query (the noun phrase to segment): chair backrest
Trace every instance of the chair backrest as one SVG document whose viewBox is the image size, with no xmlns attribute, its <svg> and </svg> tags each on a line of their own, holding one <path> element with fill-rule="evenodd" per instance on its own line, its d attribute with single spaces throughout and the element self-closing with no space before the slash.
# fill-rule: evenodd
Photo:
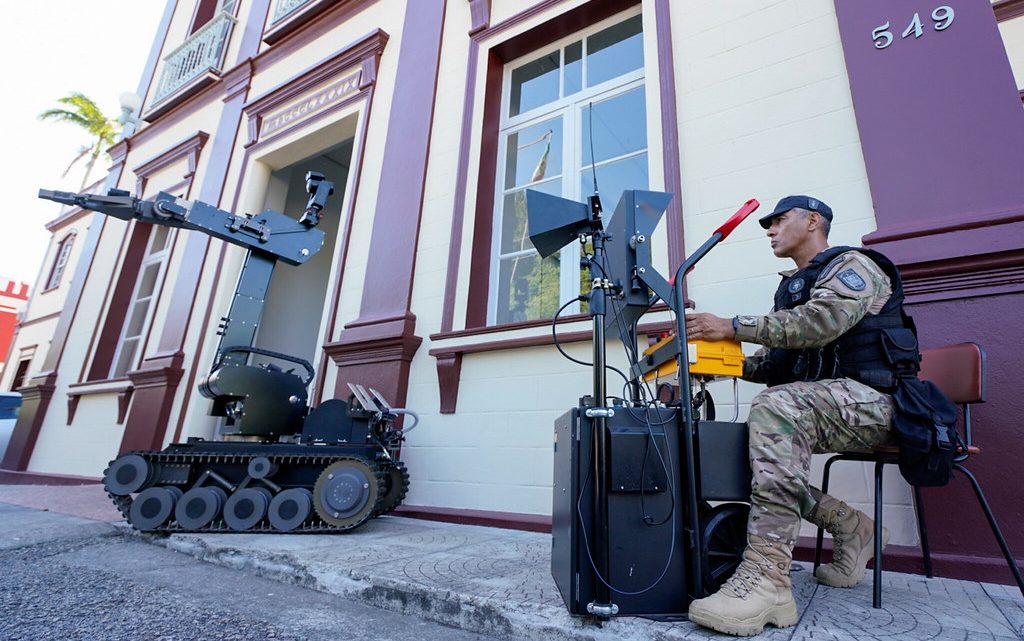
<svg viewBox="0 0 1024 641">
<path fill-rule="evenodd" d="M 986 358 L 984 350 L 977 344 L 968 342 L 954 345 L 923 350 L 920 375 L 921 379 L 931 381 L 954 403 L 965 404 L 984 402 L 985 398 Z"/>
</svg>

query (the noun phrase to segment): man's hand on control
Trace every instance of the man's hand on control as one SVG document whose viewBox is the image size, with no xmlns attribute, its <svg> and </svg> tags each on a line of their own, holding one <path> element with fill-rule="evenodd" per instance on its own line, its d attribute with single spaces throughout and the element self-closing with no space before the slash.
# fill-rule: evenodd
<svg viewBox="0 0 1024 641">
<path fill-rule="evenodd" d="M 707 313 L 686 314 L 686 331 L 688 340 L 715 340 L 734 339 L 736 334 L 732 319 L 723 318 Z"/>
</svg>

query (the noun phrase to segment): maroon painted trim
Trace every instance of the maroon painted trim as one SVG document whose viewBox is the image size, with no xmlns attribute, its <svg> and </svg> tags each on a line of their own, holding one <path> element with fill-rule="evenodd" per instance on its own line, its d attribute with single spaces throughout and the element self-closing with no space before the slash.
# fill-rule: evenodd
<svg viewBox="0 0 1024 641">
<path fill-rule="evenodd" d="M 201 151 L 209 138 L 209 134 L 200 130 L 160 153 L 136 166 L 133 171 L 137 178 L 136 193 L 141 197 L 144 192 L 148 180 L 153 174 L 183 158 L 187 158 L 187 170 L 183 176 L 182 181 L 190 182 L 196 171 Z"/>
<path fill-rule="evenodd" d="M 467 525 L 472 525 L 533 532 L 550 533 L 551 529 L 551 516 L 520 513 L 449 508 L 428 506 L 419 506 L 401 505 L 394 511 L 394 515 L 423 520 L 442 522 Z"/>
<path fill-rule="evenodd" d="M 124 325 L 141 264 L 151 231 L 150 225 L 134 222 L 125 233 L 129 239 L 126 245 L 123 240 L 118 252 L 123 252 L 123 260 L 116 264 L 116 270 L 108 285 L 102 309 L 106 310 L 104 321 L 96 326 L 90 341 L 90 348 L 83 363 L 83 371 L 79 376 L 79 381 L 85 380 L 90 381 L 106 380 L 110 374 L 114 354 Z M 92 360 L 87 375 L 83 376 L 90 353 Z"/>
<path fill-rule="evenodd" d="M 539 319 L 537 320 L 521 321 L 512 323 L 471 328 L 460 330 L 434 333 L 428 337 L 433 341 L 447 340 L 482 335 L 493 333 L 502 333 L 517 330 L 541 327 L 549 327 L 552 323 L 552 319 Z M 588 314 L 572 314 L 561 316 L 555 321 L 556 325 L 563 325 L 591 319 Z"/>
<path fill-rule="evenodd" d="M 49 232 L 54 233 L 60 228 L 77 221 L 93 212 L 76 207 L 71 207 L 68 211 L 61 214 L 56 218 L 45 224 L 44 226 Z"/>
<path fill-rule="evenodd" d="M 440 413 L 451 414 L 456 412 L 463 355 L 467 354 L 509 350 L 550 345 L 555 344 L 552 335 L 547 333 L 533 336 L 501 339 L 470 344 L 452 345 L 444 345 L 430 349 L 428 353 L 436 358 L 440 400 Z M 673 322 L 665 321 L 640 325 L 638 329 L 638 333 L 650 335 L 667 332 L 674 328 Z M 588 341 L 592 338 L 592 330 L 586 330 L 562 333 L 558 335 L 559 344 Z M 450 332 L 446 337 L 467 336 L 487 333 L 483 331 Z"/>
<path fill-rule="evenodd" d="M 452 354 L 478 353 L 492 351 L 507 350 L 526 347 L 553 345 L 554 341 L 550 332 L 533 336 L 500 339 L 492 341 L 457 345 L 447 345 L 431 348 L 428 353 L 433 356 L 440 356 Z M 591 340 L 592 329 L 561 333 L 557 336 L 559 344 L 587 341 Z M 638 328 L 638 334 L 656 334 L 672 330 L 675 325 L 670 321 L 662 321 L 653 323 L 641 324 Z"/>
<path fill-rule="evenodd" d="M 446 5 L 445 0 L 421 0 L 407 4 L 395 81 L 395 87 L 380 177 L 381 188 L 378 193 L 359 317 L 344 330 L 356 335 L 365 334 L 359 329 L 369 325 L 392 325 L 388 332 L 400 331 L 397 335 L 411 335 L 413 319 L 410 309 L 428 163 Z M 422 109 L 409 109 L 414 104 L 423 105 Z"/>
<path fill-rule="evenodd" d="M 469 263 L 470 275 L 466 319 L 466 326 L 472 328 L 486 326 L 490 279 L 492 237 L 503 68 L 507 62 L 637 5 L 638 0 L 594 0 L 557 15 L 542 24 L 494 45 L 485 51 L 487 70 L 484 92 L 483 121 L 477 179 L 473 237 Z M 482 43 L 560 4 L 564 0 L 544 0 L 509 18 L 474 34 L 472 41 Z M 458 273 L 449 269 L 446 285 L 445 308 L 442 313 L 442 331 L 452 329 L 444 321 L 454 318 L 454 299 Z M 453 229 L 461 229 L 464 219 L 464 195 L 460 200 L 457 195 L 453 217 Z M 477 96 L 474 76 L 467 79 L 464 103 L 475 100 Z M 461 242 L 449 248 L 449 264 L 461 264 Z M 469 147 L 471 137 L 464 129 L 461 145 Z M 451 312 L 446 308 L 450 300 L 452 307 Z M 460 147 L 460 171 L 463 151 Z"/>
<path fill-rule="evenodd" d="M 458 159 L 454 192 L 454 205 L 452 218 L 445 284 L 442 307 L 442 317 L 441 328 L 442 332 L 449 332 L 453 329 L 455 302 L 461 256 L 461 250 L 464 222 L 473 114 L 475 103 L 475 81 L 479 56 L 479 44 L 472 39 L 469 44 L 466 84 L 464 95 Z M 487 0 L 475 0 L 482 3 Z"/>
<path fill-rule="evenodd" d="M 134 389 L 130 397 L 119 396 L 118 410 L 121 414 L 131 404 L 128 424 L 125 428 L 119 450 L 120 453 L 137 450 L 157 450 L 162 449 L 177 386 L 184 372 L 182 365 L 184 354 L 179 351 L 169 358 L 161 359 L 165 364 L 157 367 L 150 359 L 143 363 L 144 368 L 129 372 L 128 376 Z M 122 414 L 121 423 L 125 420 Z"/>
<path fill-rule="evenodd" d="M 494 197 L 500 124 L 502 77 L 504 61 L 492 51 L 485 52 L 487 65 L 480 150 L 480 157 L 478 163 L 477 188 L 474 217 L 474 231 L 470 256 L 470 273 L 465 327 L 472 328 L 487 326 L 488 295 L 492 254 L 491 242 L 494 220 Z"/>
<path fill-rule="evenodd" d="M 3 459 L 0 463 L 0 468 L 13 471 L 26 471 L 30 461 L 48 408 L 56 387 L 57 373 L 49 370 L 33 377 L 26 386 L 21 387 L 18 391 L 22 394 L 23 402 Z"/>
<path fill-rule="evenodd" d="M 385 31 L 378 29 L 345 46 L 336 54 L 315 63 L 261 96 L 246 103 L 243 107 L 247 120 L 247 148 L 263 141 L 260 135 L 263 118 L 287 106 L 293 101 L 314 88 L 323 85 L 358 66 L 362 75 L 370 77 L 361 82 L 358 90 L 346 98 L 318 111 L 312 116 L 300 119 L 293 125 L 280 128 L 271 133 L 267 138 L 283 135 L 337 110 L 345 107 L 362 98 L 362 94 L 374 84 L 379 61 L 389 37 Z"/>
<path fill-rule="evenodd" d="M 271 47 L 259 53 L 254 59 L 259 71 L 294 53 L 301 48 L 320 38 L 376 2 L 376 0 L 344 0 L 300 25 L 296 28 L 275 41 Z"/>
<path fill-rule="evenodd" d="M 22 328 L 30 326 L 60 317 L 63 311 L 58 311 L 46 315 L 26 320 L 18 324 L 18 328 Z"/>
<path fill-rule="evenodd" d="M 7 485 L 36 485 L 59 486 L 84 485 L 98 484 L 102 482 L 101 478 L 80 476 L 18 471 L 5 470 L 0 470 L 0 484 Z"/>
<path fill-rule="evenodd" d="M 1024 0 L 999 0 L 991 5 L 996 17 L 997 21 L 1002 22 L 1024 15 Z"/>
<path fill-rule="evenodd" d="M 151 226 L 134 222 L 124 233 L 131 236 L 126 249 L 123 242 L 118 251 L 125 253 L 123 262 L 118 256 L 116 277 L 117 285 L 113 286 L 114 277 L 108 286 L 101 309 L 107 310 L 104 322 L 96 327 L 90 340 L 89 350 L 78 380 L 105 380 L 109 375 L 132 295 L 151 230 Z M 144 193 L 148 180 L 153 174 L 183 158 L 187 158 L 187 169 L 181 182 L 172 187 L 185 186 L 186 196 L 190 195 L 191 186 L 198 164 L 199 156 L 210 136 L 206 132 L 198 131 L 159 154 L 143 162 L 133 170 L 137 178 L 136 191 L 140 196 Z M 144 352 L 152 328 L 151 324 L 144 339 L 140 344 L 140 357 Z M 169 251 L 173 253 L 177 246 L 178 238 L 176 233 Z M 169 270 L 165 270 L 161 286 L 161 292 L 169 276 Z M 85 376 L 88 354 L 92 354 L 92 363 Z"/>
<path fill-rule="evenodd" d="M 345 20 L 372 4 L 374 0 L 312 0 L 283 17 L 274 25 L 269 24 L 269 10 L 265 22 L 266 26 L 262 40 L 268 44 L 276 44 L 291 34 L 308 27 L 311 22 L 329 10 L 333 10 L 337 13 L 344 13 Z M 304 42 L 310 42 L 306 39 L 298 38 Z"/>
<path fill-rule="evenodd" d="M 682 200 L 683 196 L 682 191 L 675 79 L 669 0 L 655 0 L 656 35 L 658 56 L 660 105 L 662 130 L 663 170 L 666 191 L 674 195 L 666 210 L 668 253 L 670 269 L 674 271 L 676 266 L 684 262 L 685 252 Z"/>
<path fill-rule="evenodd" d="M 461 375 L 462 353 L 456 352 L 452 353 L 445 353 L 436 355 L 436 366 L 439 388 L 439 402 L 441 414 L 454 414 L 457 408 L 458 392 Z"/>
<path fill-rule="evenodd" d="M 911 304 L 968 298 L 978 298 L 1024 292 L 1024 250 L 1014 251 L 920 264 L 900 266 L 907 302 Z"/>
<path fill-rule="evenodd" d="M 542 0 L 523 10 L 494 25 L 489 25 L 485 28 L 473 34 L 474 40 L 481 41 L 492 38 L 510 29 L 543 13 L 565 1 L 566 0 Z M 570 32 L 565 32 L 564 35 Z"/>
<path fill-rule="evenodd" d="M 490 23 L 491 4 L 491 0 L 468 0 L 470 5 L 471 25 L 470 29 L 468 33 L 472 36 L 489 27 Z"/>
<path fill-rule="evenodd" d="M 338 241 L 340 245 L 340 256 L 330 300 L 330 315 L 324 339 L 325 346 L 333 341 L 337 330 L 337 323 L 341 293 L 347 262 L 359 188 L 370 119 L 372 110 L 374 88 L 372 85 L 366 89 L 363 119 L 358 136 L 358 144 L 353 150 L 350 162 L 350 182 L 352 191 L 351 195 L 346 194 L 347 204 L 341 215 L 345 218 L 345 226 Z M 329 356 L 325 349 L 321 349 L 312 402 L 316 406 L 323 398 Z"/>
</svg>

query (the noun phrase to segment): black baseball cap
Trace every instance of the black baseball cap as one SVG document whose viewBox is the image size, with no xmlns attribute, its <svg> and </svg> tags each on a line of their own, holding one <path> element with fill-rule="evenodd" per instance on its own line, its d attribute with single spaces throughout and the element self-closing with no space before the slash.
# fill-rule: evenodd
<svg viewBox="0 0 1024 641">
<path fill-rule="evenodd" d="M 833 218 L 833 214 L 832 210 L 828 205 L 817 198 L 805 195 L 792 195 L 783 198 L 778 202 L 774 210 L 770 213 L 760 218 L 759 223 L 764 229 L 768 229 L 771 223 L 771 219 L 792 209 L 798 208 L 816 212 L 831 222 Z"/>
</svg>

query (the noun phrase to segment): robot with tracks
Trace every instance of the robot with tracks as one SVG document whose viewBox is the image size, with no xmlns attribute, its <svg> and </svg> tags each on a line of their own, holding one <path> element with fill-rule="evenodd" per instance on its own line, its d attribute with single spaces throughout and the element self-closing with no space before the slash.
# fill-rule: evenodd
<svg viewBox="0 0 1024 641">
<path fill-rule="evenodd" d="M 113 188 L 106 196 L 40 190 L 39 197 L 120 218 L 201 232 L 249 249 L 229 311 L 218 327 L 221 338 L 211 371 L 198 385 L 201 395 L 212 400 L 210 415 L 223 417 L 220 442 L 193 438 L 158 451 L 125 452 L 111 462 L 104 475 L 104 486 L 117 508 L 135 529 L 154 532 L 328 533 L 352 530 L 374 517 L 392 510 L 402 502 L 410 485 L 408 471 L 397 459 L 402 438 L 419 421 L 412 411 L 391 407 L 378 391 L 349 383 L 350 398 L 327 400 L 310 410 L 307 389 L 315 374 L 312 365 L 303 359 L 253 346 L 274 268 L 279 260 L 294 266 L 302 265 L 321 249 L 325 233 L 317 227 L 334 185 L 320 173 L 306 173 L 307 207 L 299 221 L 269 209 L 257 216 L 236 215 L 207 204 L 161 192 L 150 202 Z M 414 422 L 403 430 L 395 424 L 402 414 L 409 414 Z M 250 362 L 253 355 L 263 357 L 259 365 Z"/>
</svg>

